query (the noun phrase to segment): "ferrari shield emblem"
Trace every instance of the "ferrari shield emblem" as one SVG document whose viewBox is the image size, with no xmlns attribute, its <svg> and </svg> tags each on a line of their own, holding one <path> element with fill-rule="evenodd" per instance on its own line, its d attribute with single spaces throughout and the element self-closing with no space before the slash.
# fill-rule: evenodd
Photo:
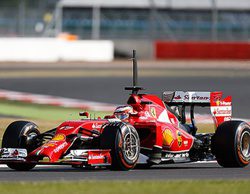
<svg viewBox="0 0 250 194">
<path fill-rule="evenodd" d="M 155 118 L 157 118 L 156 113 L 156 109 L 153 107 L 151 107 L 150 110 L 151 115 Z"/>
<path fill-rule="evenodd" d="M 181 132 L 179 131 L 177 131 L 177 136 L 178 146 L 180 147 L 182 144 L 182 139 Z"/>
</svg>

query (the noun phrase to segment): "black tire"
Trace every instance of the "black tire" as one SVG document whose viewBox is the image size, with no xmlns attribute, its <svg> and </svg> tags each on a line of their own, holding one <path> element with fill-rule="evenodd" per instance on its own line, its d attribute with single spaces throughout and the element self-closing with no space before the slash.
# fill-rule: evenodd
<svg viewBox="0 0 250 194">
<path fill-rule="evenodd" d="M 106 125 L 103 129 L 100 139 L 100 148 L 103 149 L 111 149 L 111 156 L 112 160 L 111 169 L 114 170 L 124 170 L 122 171 L 133 169 L 135 166 L 139 157 L 140 151 L 140 141 L 139 136 L 135 128 L 132 126 L 128 124 L 120 123 L 111 123 Z"/>
<path fill-rule="evenodd" d="M 217 129 L 213 137 L 212 138 L 212 152 L 216 157 L 218 164 L 224 167 L 243 167 L 248 165 L 250 161 L 250 126 L 246 122 L 240 121 L 228 121 L 223 123 L 217 128 Z"/>
<path fill-rule="evenodd" d="M 28 154 L 29 153 L 34 150 L 37 146 L 31 143 L 31 137 L 39 135 L 40 133 L 36 124 L 26 121 L 15 121 L 8 126 L 3 136 L 2 145 L 3 148 L 23 148 L 27 149 Z M 22 171 L 26 171 L 30 170 L 36 166 L 36 164 L 22 163 L 10 163 L 12 164 L 7 164 L 8 167 L 15 170 Z"/>
</svg>

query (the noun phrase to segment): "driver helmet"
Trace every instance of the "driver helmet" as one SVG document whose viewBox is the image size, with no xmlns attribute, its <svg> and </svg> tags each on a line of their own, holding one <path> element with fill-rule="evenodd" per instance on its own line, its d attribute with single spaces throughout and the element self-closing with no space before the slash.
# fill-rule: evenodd
<svg viewBox="0 0 250 194">
<path fill-rule="evenodd" d="M 124 106 L 118 106 L 114 112 L 114 115 L 117 119 L 124 120 L 128 119 L 129 115 L 129 114 L 133 113 L 133 109 L 132 106 L 126 105 L 122 105 Z"/>
</svg>

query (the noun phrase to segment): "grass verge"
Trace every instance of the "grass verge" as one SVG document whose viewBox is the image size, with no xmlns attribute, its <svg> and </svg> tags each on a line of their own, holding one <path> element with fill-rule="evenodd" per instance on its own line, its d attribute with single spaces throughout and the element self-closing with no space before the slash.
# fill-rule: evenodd
<svg viewBox="0 0 250 194">
<path fill-rule="evenodd" d="M 58 107 L 54 106 L 40 105 L 20 102 L 8 101 L 4 100 L 0 100 L 0 142 L 1 144 L 1 139 L 4 131 L 11 122 L 18 120 L 26 120 L 31 121 L 35 123 L 39 126 L 41 132 L 43 132 L 53 128 L 57 126 L 62 122 L 66 120 L 71 120 L 80 119 L 79 112 L 84 110 L 68 108 Z M 89 111 L 91 117 L 98 117 L 98 116 L 102 117 L 106 115 L 111 114 L 110 112 L 101 112 Z"/>
<path fill-rule="evenodd" d="M 10 123 L 16 120 L 26 120 L 31 121 L 37 124 L 42 132 L 46 131 L 53 128 L 57 126 L 62 122 L 66 120 L 71 120 L 80 119 L 79 115 L 78 115 L 80 111 L 84 111 L 84 110 L 69 108 L 60 107 L 34 104 L 4 100 L 0 100 L 0 143 L 4 131 Z M 210 132 L 214 132 L 214 127 L 210 124 L 203 124 L 198 124 L 199 132 L 200 133 Z M 101 112 L 89 111 L 91 117 L 98 117 L 98 116 L 102 117 L 106 115 L 111 114 L 111 112 Z M 1 115 L 4 116 L 1 119 Z"/>
<path fill-rule="evenodd" d="M 218 194 L 237 194 L 239 193 L 244 194 L 248 194 L 250 191 L 250 180 L 234 181 L 233 180 L 227 181 L 213 181 L 209 180 L 199 181 L 193 180 L 187 181 L 188 180 L 184 181 L 95 181 L 61 182 L 30 182 L 0 183 L 1 194 L 14 194 L 18 193 L 33 194 L 33 193 L 40 194 L 55 193 L 66 194 L 70 193 L 79 194 L 77 193 L 91 194 L 95 193 L 102 194 L 126 194 L 130 193 L 137 194 L 164 194 L 168 193 L 181 194 L 211 194 L 209 193 Z"/>
<path fill-rule="evenodd" d="M 0 100 L 0 115 L 4 115 L 29 118 L 35 119 L 39 119 L 51 121 L 62 120 L 60 121 L 71 119 L 79 119 L 79 112 L 84 110 L 77 109 L 52 106 L 42 105 L 27 103 L 11 101 L 4 100 Z M 110 112 L 103 112 L 89 111 L 89 112 L 92 117 L 97 116 L 103 117 L 105 115 L 110 114 Z"/>
</svg>

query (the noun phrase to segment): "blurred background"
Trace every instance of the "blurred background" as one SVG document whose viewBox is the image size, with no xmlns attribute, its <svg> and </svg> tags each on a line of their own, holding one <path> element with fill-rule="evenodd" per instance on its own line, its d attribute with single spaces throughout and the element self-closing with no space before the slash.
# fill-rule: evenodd
<svg viewBox="0 0 250 194">
<path fill-rule="evenodd" d="M 156 40 L 178 41 L 241 42 L 247 42 L 250 37 L 250 4 L 249 0 L 184 0 L 139 0 L 135 1 L 131 0 L 106 0 L 104 1 L 96 0 L 1 0 L 0 5 L 0 37 L 57 37 L 65 33 L 74 35 L 66 38 L 85 40 L 112 40 L 115 48 L 114 53 L 116 57 L 127 57 L 128 53 L 126 51 L 132 47 L 140 49 L 140 57 L 150 59 L 159 57 L 155 52 L 157 46 L 154 45 Z"/>
<path fill-rule="evenodd" d="M 3 37 L 28 37 L 55 36 L 63 32 L 68 32 L 76 35 L 81 39 L 144 39 L 144 38 L 153 40 L 162 38 L 170 40 L 197 40 L 242 41 L 247 41 L 250 37 L 250 9 L 248 0 L 187 0 L 183 1 L 179 0 L 140 0 L 134 1 L 128 0 L 124 1 L 108 0 L 105 1 L 95 0 L 1 0 L 0 5 L 0 35 Z"/>
<path fill-rule="evenodd" d="M 121 0 L 0 0 L 0 99 L 33 101 L 27 98 L 27 94 L 14 98 L 11 91 L 26 92 L 33 94 L 42 94 L 63 97 L 73 99 L 83 99 L 88 101 L 81 102 L 88 106 L 91 101 L 106 103 L 112 107 L 116 104 L 125 104 L 128 93 L 122 89 L 131 84 L 131 61 L 132 49 L 136 49 L 139 62 L 139 84 L 147 88 L 147 92 L 159 95 L 166 90 L 183 90 L 224 91 L 226 95 L 233 95 L 234 111 L 235 117 L 250 118 L 248 105 L 250 93 L 249 87 L 250 75 L 250 0 Z M 0 113 L 8 109 L 0 107 Z M 50 101 L 51 105 L 59 102 Z M 3 114 L 15 114 L 16 112 Z"/>
<path fill-rule="evenodd" d="M 124 88 L 132 85 L 132 67 L 131 63 L 132 49 L 136 50 L 138 61 L 139 74 L 138 79 L 140 85 L 147 90 L 141 92 L 156 94 L 161 98 L 164 91 L 223 91 L 225 97 L 231 94 L 233 101 L 233 117 L 250 122 L 250 0 L 0 0 L 0 146 L 3 133 L 9 124 L 16 120 L 27 120 L 35 122 L 43 132 L 60 125 L 64 120 L 80 119 L 78 112 L 88 111 L 92 118 L 112 114 L 117 105 L 126 104 L 129 94 Z M 198 132 L 214 132 L 213 123 L 209 108 L 197 108 L 195 110 L 195 117 L 199 128 Z M 73 180 L 72 175 L 73 171 L 69 169 L 68 173 L 60 173 L 54 181 L 61 180 Z M 23 180 L 25 175 L 13 173 L 13 176 L 0 175 L 8 178 L 3 180 Z M 30 181 L 48 179 L 48 175 L 36 176 L 36 172 L 31 174 Z M 207 172 L 216 167 L 207 167 L 197 169 L 204 169 L 203 178 Z M 191 172 L 192 167 L 182 167 L 183 172 Z M 241 185 L 232 184 L 237 190 Z M 44 170 L 50 174 L 54 170 Z M 23 187 L 33 188 L 22 183 Z M 79 173 L 74 173 L 79 180 Z M 84 171 L 83 176 L 89 178 Z M 37 190 L 41 188 L 34 184 Z M 224 191 L 222 186 L 218 191 Z M 233 177 L 231 173 L 228 177 Z"/>
</svg>

